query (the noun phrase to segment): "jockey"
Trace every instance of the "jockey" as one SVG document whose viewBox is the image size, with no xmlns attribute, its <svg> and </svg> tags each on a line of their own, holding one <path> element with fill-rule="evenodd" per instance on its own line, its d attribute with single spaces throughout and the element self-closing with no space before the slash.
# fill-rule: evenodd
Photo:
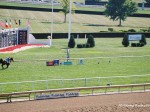
<svg viewBox="0 0 150 112">
<path fill-rule="evenodd" d="M 10 63 L 10 58 L 6 58 L 5 61 L 8 63 Z"/>
</svg>

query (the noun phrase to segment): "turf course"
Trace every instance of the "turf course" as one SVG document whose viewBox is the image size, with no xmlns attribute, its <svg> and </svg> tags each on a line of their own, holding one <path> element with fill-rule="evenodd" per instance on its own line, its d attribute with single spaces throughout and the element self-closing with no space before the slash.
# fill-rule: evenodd
<svg viewBox="0 0 150 112">
<path fill-rule="evenodd" d="M 150 68 L 149 70 L 150 62 L 150 39 L 147 37 L 147 42 L 148 44 L 144 47 L 138 48 L 128 47 L 126 48 L 121 45 L 122 38 L 102 38 L 100 39 L 96 38 L 96 47 L 92 48 L 87 48 L 81 49 L 75 48 L 70 50 L 70 54 L 71 58 L 77 58 L 72 60 L 74 65 L 68 66 L 63 66 L 65 65 L 50 67 L 46 67 L 46 61 L 56 59 L 60 59 L 60 61 L 65 61 L 66 55 L 66 51 L 62 48 L 65 48 L 67 43 L 67 39 L 54 39 L 52 48 L 35 48 L 27 50 L 12 54 L 1 54 L 1 57 L 4 58 L 10 56 L 14 57 L 16 61 L 12 63 L 9 69 L 4 70 L 0 70 L 0 82 L 14 82 L 42 80 L 61 79 L 84 78 L 99 77 L 122 76 L 141 75 L 150 74 Z M 131 78 L 109 79 L 103 80 L 98 83 L 94 83 L 98 80 L 97 79 L 89 80 L 87 86 L 105 85 L 107 80 L 107 82 L 111 81 L 112 84 L 119 84 L 142 83 L 146 83 L 150 82 L 150 76 L 142 77 L 135 80 L 131 82 Z M 64 83 L 61 87 L 84 86 L 81 80 L 72 85 L 72 80 Z M 24 85 L 19 85 L 21 86 L 19 91 L 32 90 L 32 83 L 27 83 Z M 45 88 L 46 83 L 39 82 L 36 84 L 34 89 L 41 89 Z M 59 82 L 50 81 L 48 88 L 58 88 L 57 85 Z M 9 86 L 3 85 L 4 88 L 6 86 L 5 91 L 10 92 L 16 90 L 12 90 L 16 87 Z M 78 58 L 83 58 L 84 60 L 84 65 L 78 65 Z M 79 43 L 85 42 L 85 39 L 80 39 Z"/>
</svg>

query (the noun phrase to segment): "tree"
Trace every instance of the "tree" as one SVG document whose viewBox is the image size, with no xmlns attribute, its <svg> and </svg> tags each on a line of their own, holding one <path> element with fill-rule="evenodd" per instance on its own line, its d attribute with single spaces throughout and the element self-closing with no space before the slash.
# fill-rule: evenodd
<svg viewBox="0 0 150 112">
<path fill-rule="evenodd" d="M 150 0 L 145 0 L 146 2 L 150 4 Z"/>
<path fill-rule="evenodd" d="M 93 35 L 89 35 L 87 36 L 88 40 L 87 38 L 87 44 L 91 45 L 90 46 L 90 47 L 94 47 L 95 45 L 95 43 Z"/>
<path fill-rule="evenodd" d="M 106 6 L 106 10 L 104 11 L 105 15 L 114 21 L 118 21 L 119 19 L 119 25 L 117 26 L 121 26 L 121 21 L 125 21 L 127 17 L 127 16 L 132 15 L 137 11 L 137 7 L 136 3 L 131 0 L 109 0 L 107 5 Z"/>
<path fill-rule="evenodd" d="M 74 48 L 75 46 L 75 40 L 73 35 L 72 34 L 68 43 L 68 47 L 70 48 Z"/>
<path fill-rule="evenodd" d="M 128 47 L 129 45 L 128 35 L 126 34 L 125 33 L 123 40 L 122 41 L 122 45 L 124 45 L 124 47 Z"/>
<path fill-rule="evenodd" d="M 64 14 L 65 18 L 64 19 L 64 23 L 66 23 L 66 19 L 68 12 L 69 14 L 70 4 L 70 0 L 61 0 L 62 11 Z M 74 8 L 76 7 L 72 6 L 72 12 L 76 12 L 74 10 L 76 9 Z"/>
</svg>

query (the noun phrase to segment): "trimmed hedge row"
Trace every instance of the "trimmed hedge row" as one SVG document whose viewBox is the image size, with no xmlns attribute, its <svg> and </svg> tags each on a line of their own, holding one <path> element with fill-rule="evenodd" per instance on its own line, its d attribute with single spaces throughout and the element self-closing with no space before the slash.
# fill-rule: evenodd
<svg viewBox="0 0 150 112">
<path fill-rule="evenodd" d="M 86 43 L 88 44 L 77 44 L 77 48 L 90 48 L 90 44 Z"/>
<path fill-rule="evenodd" d="M 146 44 L 142 43 L 131 43 L 131 46 L 134 47 L 142 47 Z"/>
</svg>

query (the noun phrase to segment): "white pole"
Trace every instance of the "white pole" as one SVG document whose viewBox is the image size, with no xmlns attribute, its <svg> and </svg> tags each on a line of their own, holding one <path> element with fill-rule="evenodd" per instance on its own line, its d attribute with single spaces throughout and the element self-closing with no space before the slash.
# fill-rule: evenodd
<svg viewBox="0 0 150 112">
<path fill-rule="evenodd" d="M 18 38 L 19 34 L 18 36 L 19 28 L 16 28 L 17 37 L 17 41 L 16 45 L 18 45 Z"/>
<path fill-rule="evenodd" d="M 30 36 L 29 38 L 30 30 L 30 19 L 28 19 L 27 22 L 27 44 L 29 44 L 29 40 Z M 19 29 L 19 28 L 18 27 L 18 29 Z"/>
<path fill-rule="evenodd" d="M 77 43 L 78 45 L 79 34 L 77 34 Z"/>
<path fill-rule="evenodd" d="M 30 36 L 29 38 L 30 32 L 30 26 L 27 26 L 27 44 L 29 44 L 29 40 Z"/>
<path fill-rule="evenodd" d="M 144 0 L 143 1 L 142 5 L 142 9 L 143 11 L 145 6 L 144 5 Z"/>
<path fill-rule="evenodd" d="M 53 34 L 53 0 L 51 2 L 52 6 L 52 10 L 51 19 L 51 38 L 49 38 L 50 46 L 52 46 L 52 42 Z"/>
<path fill-rule="evenodd" d="M 86 33 L 85 36 L 85 45 L 87 41 L 86 40 Z"/>
<path fill-rule="evenodd" d="M 69 13 L 69 18 L 68 31 L 68 42 L 69 42 L 71 34 L 71 27 L 72 15 L 72 0 L 70 0 L 70 4 Z"/>
</svg>

